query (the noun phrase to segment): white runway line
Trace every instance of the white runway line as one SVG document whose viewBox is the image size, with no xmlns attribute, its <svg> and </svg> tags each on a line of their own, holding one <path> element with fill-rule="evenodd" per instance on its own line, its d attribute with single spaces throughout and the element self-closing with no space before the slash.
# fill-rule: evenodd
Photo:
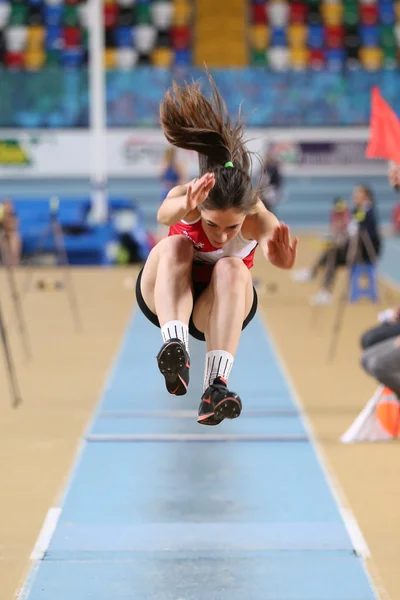
<svg viewBox="0 0 400 600">
<path fill-rule="evenodd" d="M 230 442 L 302 442 L 309 442 L 307 436 L 303 435 L 243 434 L 202 434 L 197 434 L 95 434 L 87 435 L 86 440 L 93 443 L 100 442 L 106 443 L 109 442 L 135 442 L 139 441 L 158 442 Z"/>
<path fill-rule="evenodd" d="M 58 522 L 62 512 L 62 507 L 54 507 L 49 509 L 33 550 L 30 556 L 30 560 L 34 561 L 43 559 L 45 554 L 47 551 Z"/>
</svg>

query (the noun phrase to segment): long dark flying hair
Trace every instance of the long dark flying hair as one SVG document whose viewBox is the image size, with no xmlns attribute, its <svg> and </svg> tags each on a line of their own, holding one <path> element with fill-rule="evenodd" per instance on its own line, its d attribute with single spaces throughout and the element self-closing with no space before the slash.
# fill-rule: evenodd
<svg viewBox="0 0 400 600">
<path fill-rule="evenodd" d="M 164 134 L 169 143 L 180 148 L 195 151 L 199 154 L 199 166 L 200 176 L 208 172 L 215 173 L 215 184 L 207 199 L 199 208 L 221 210 L 232 208 L 248 213 L 255 205 L 257 197 L 252 188 L 250 174 L 251 160 L 243 139 L 243 122 L 239 113 L 236 121 L 232 123 L 225 104 L 211 75 L 207 73 L 212 92 L 211 98 L 207 99 L 201 92 L 199 84 L 193 83 L 179 86 L 173 81 L 172 88 L 167 91 L 160 107 L 160 118 Z M 229 161 L 233 163 L 233 168 L 223 166 Z"/>
</svg>

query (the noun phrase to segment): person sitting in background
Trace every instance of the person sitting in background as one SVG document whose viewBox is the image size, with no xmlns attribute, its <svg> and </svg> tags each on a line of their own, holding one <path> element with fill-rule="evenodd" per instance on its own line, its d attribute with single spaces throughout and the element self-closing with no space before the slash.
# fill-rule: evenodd
<svg viewBox="0 0 400 600">
<path fill-rule="evenodd" d="M 370 347 L 384 341 L 397 336 L 400 336 L 400 306 L 380 312 L 378 316 L 379 324 L 367 330 L 361 337 L 360 344 L 362 349 L 365 350 Z"/>
<path fill-rule="evenodd" d="M 19 230 L 19 225 L 17 216 L 15 212 L 14 205 L 10 199 L 4 199 L 0 206 L 0 231 L 3 233 L 1 242 L 4 248 L 6 255 L 3 259 L 11 267 L 19 266 L 22 246 Z"/>
<path fill-rule="evenodd" d="M 400 401 L 400 337 L 396 336 L 377 343 L 364 350 L 361 359 L 361 365 L 364 370 L 378 381 L 382 385 L 390 389 L 397 397 Z"/>
<path fill-rule="evenodd" d="M 355 188 L 353 195 L 353 205 L 352 216 L 345 232 L 338 236 L 338 243 L 332 243 L 324 258 L 325 272 L 320 290 L 311 299 L 312 305 L 327 305 L 333 300 L 332 290 L 335 280 L 338 267 L 359 263 L 373 263 L 381 253 L 381 238 L 375 210 L 375 203 L 372 191 L 366 185 L 360 185 Z M 297 275 L 297 280 L 305 281 L 310 279 Z"/>
<path fill-rule="evenodd" d="M 361 365 L 365 372 L 375 378 L 378 382 L 391 390 L 400 402 L 400 306 L 379 313 L 378 318 L 380 324 L 366 331 L 362 336 L 360 342 L 363 350 L 361 358 Z M 389 166 L 388 179 L 391 186 L 398 191 L 400 190 L 400 166 L 392 162 Z"/>
<path fill-rule="evenodd" d="M 351 218 L 351 212 L 346 200 L 341 197 L 336 197 L 333 203 L 333 207 L 330 213 L 330 228 L 331 234 L 335 241 L 343 241 L 343 239 L 347 237 L 347 231 Z"/>
<path fill-rule="evenodd" d="M 331 211 L 329 220 L 330 224 L 327 243 L 321 253 L 316 260 L 311 268 L 302 269 L 293 273 L 293 279 L 297 281 L 310 281 L 316 278 L 322 268 L 326 267 L 330 258 L 332 258 L 332 251 L 339 255 L 336 259 L 345 264 L 347 248 L 348 234 L 348 228 L 351 218 L 351 213 L 347 203 L 342 197 L 336 197 L 333 202 L 333 206 Z M 344 250 L 344 255 L 343 255 L 342 247 Z"/>
<path fill-rule="evenodd" d="M 347 241 L 341 246 L 330 250 L 331 254 L 327 259 L 327 266 L 321 289 L 311 300 L 312 304 L 317 305 L 329 304 L 332 300 L 332 290 L 336 276 L 337 270 L 340 266 L 351 265 L 359 263 L 374 263 L 381 253 L 381 238 L 375 208 L 375 202 L 372 191 L 366 185 L 360 185 L 355 188 L 353 195 L 354 208 L 352 212 L 352 218 L 347 228 L 348 234 Z"/>
</svg>

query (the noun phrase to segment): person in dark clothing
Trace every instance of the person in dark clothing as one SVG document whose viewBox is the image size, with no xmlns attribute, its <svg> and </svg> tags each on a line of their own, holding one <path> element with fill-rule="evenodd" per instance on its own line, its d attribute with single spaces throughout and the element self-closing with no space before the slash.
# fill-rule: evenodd
<svg viewBox="0 0 400 600">
<path fill-rule="evenodd" d="M 377 380 L 382 385 L 390 389 L 396 395 L 398 400 L 400 400 L 400 337 L 396 336 L 380 342 L 364 350 L 361 357 L 361 365 L 365 372 Z"/>
<path fill-rule="evenodd" d="M 362 349 L 364 350 L 393 337 L 400 336 L 400 306 L 383 313 L 382 312 L 383 318 L 379 324 L 369 329 L 361 335 L 360 344 Z"/>
<path fill-rule="evenodd" d="M 363 351 L 361 357 L 361 366 L 367 374 L 373 377 L 382 385 L 390 389 L 400 402 L 400 307 L 396 307 L 378 314 L 380 324 L 367 330 L 362 336 L 360 342 Z M 381 247 L 379 232 L 375 226 L 375 239 L 374 235 L 374 212 L 365 220 L 364 230 L 369 232 L 374 248 L 377 248 L 377 254 L 379 254 Z M 389 183 L 397 192 L 400 188 L 400 166 L 390 162 L 388 175 Z M 361 248 L 361 253 L 364 259 L 367 252 L 367 247 Z"/>
<path fill-rule="evenodd" d="M 361 340 L 362 353 L 360 363 L 364 371 L 374 378 L 382 385 L 389 388 L 400 400 L 400 307 L 396 307 L 382 312 L 378 315 L 379 325 L 368 330 L 362 335 Z"/>
<path fill-rule="evenodd" d="M 332 299 L 332 291 L 338 267 L 360 263 L 375 263 L 381 252 L 381 237 L 378 224 L 374 198 L 371 190 L 367 186 L 361 185 L 355 188 L 353 195 L 354 207 L 352 211 L 352 218 L 347 230 L 348 236 L 340 244 L 332 246 L 328 251 L 326 257 L 326 268 L 321 288 L 317 294 L 312 298 L 312 303 L 317 305 L 330 303 Z"/>
<path fill-rule="evenodd" d="M 381 253 L 381 236 L 379 228 L 374 198 L 371 189 L 365 186 L 360 186 L 355 189 L 354 198 L 355 208 L 353 212 L 353 222 L 355 225 L 354 231 L 359 234 L 358 239 L 358 244 L 356 249 L 355 262 L 374 263 Z"/>
</svg>

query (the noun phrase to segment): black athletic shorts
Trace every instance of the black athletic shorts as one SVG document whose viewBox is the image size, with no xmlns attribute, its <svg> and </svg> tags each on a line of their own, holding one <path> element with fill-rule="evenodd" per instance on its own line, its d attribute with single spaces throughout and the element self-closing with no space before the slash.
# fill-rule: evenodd
<svg viewBox="0 0 400 600">
<path fill-rule="evenodd" d="M 136 297 L 139 308 L 148 320 L 156 326 L 160 327 L 159 321 L 157 315 L 152 312 L 146 304 L 141 293 L 141 280 L 143 269 L 143 267 L 138 276 L 136 284 Z M 256 314 L 258 302 L 257 292 L 253 286 L 253 302 L 250 310 L 246 318 L 243 323 L 242 330 L 249 324 Z M 197 329 L 194 324 L 192 314 L 189 323 L 189 332 L 191 336 L 200 341 L 205 341 L 204 334 Z M 193 289 L 194 295 L 193 299 L 194 303 L 205 289 L 208 287 L 208 283 L 203 283 L 193 282 Z"/>
</svg>

